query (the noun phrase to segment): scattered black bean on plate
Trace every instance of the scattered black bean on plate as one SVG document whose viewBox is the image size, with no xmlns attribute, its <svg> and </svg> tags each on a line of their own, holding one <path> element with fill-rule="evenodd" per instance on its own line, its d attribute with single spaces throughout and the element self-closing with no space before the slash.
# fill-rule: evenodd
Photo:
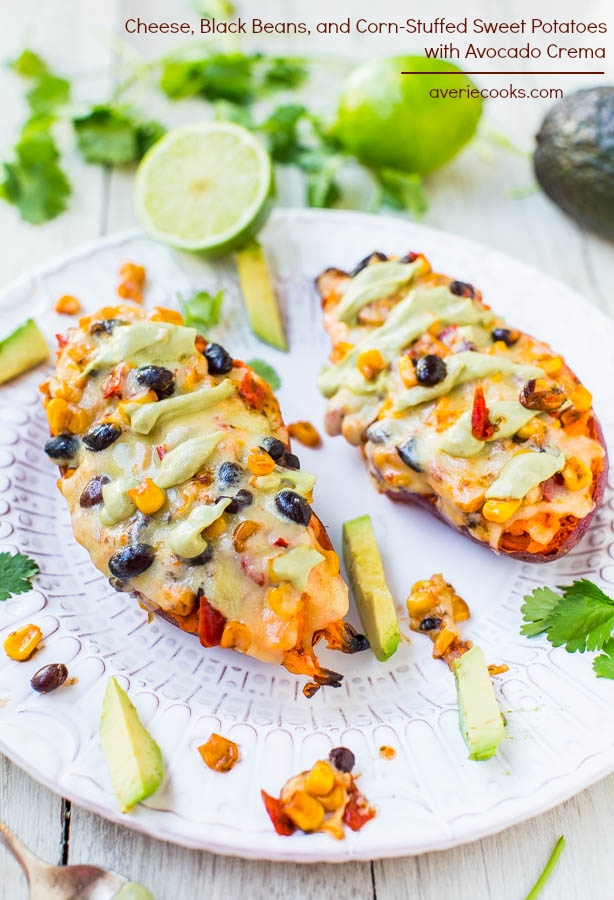
<svg viewBox="0 0 614 900">
<path fill-rule="evenodd" d="M 340 772 L 350 773 L 354 767 L 355 763 L 355 756 L 352 751 L 345 747 L 336 747 L 331 750 L 329 754 L 329 760 Z"/>
<path fill-rule="evenodd" d="M 416 375 L 418 382 L 422 385 L 430 387 L 438 384 L 443 381 L 447 374 L 447 368 L 446 364 L 442 358 L 434 354 L 427 354 L 419 359 L 416 365 Z"/>
<path fill-rule="evenodd" d="M 312 514 L 312 509 L 308 502 L 299 494 L 290 490 L 283 490 L 275 496 L 275 503 L 278 509 L 284 516 L 298 524 L 306 526 L 309 524 Z"/>
<path fill-rule="evenodd" d="M 441 619 L 434 617 L 427 617 L 420 621 L 419 627 L 421 631 L 430 631 L 438 628 L 441 623 Z"/>
<path fill-rule="evenodd" d="M 228 352 L 220 345 L 216 343 L 209 343 L 204 350 L 204 355 L 207 360 L 210 374 L 226 374 L 232 369 L 233 363 L 232 358 Z"/>
<path fill-rule="evenodd" d="M 136 543 L 123 548 L 113 554 L 109 560 L 108 567 L 113 576 L 121 580 L 124 580 L 139 575 L 151 566 L 154 560 L 154 550 L 150 545 L 142 543 Z"/>
<path fill-rule="evenodd" d="M 278 461 L 283 456 L 286 451 L 286 447 L 284 443 L 277 438 L 270 436 L 266 436 L 262 441 L 260 445 L 261 448 L 270 455 L 273 460 Z"/>
<path fill-rule="evenodd" d="M 217 471 L 217 478 L 221 485 L 229 485 L 236 484 L 240 481 L 243 474 L 243 469 L 239 464 L 229 461 L 224 461 L 219 467 Z"/>
<path fill-rule="evenodd" d="M 62 462 L 68 462 L 72 460 L 79 448 L 79 438 L 71 434 L 60 434 L 47 441 L 44 447 L 44 451 L 53 461 Z"/>
<path fill-rule="evenodd" d="M 114 423 L 107 422 L 92 426 L 83 437 L 83 442 L 91 451 L 98 452 L 104 450 L 116 441 L 122 433 L 121 427 Z"/>
<path fill-rule="evenodd" d="M 80 506 L 83 508 L 90 508 L 99 504 L 103 501 L 102 489 L 104 485 L 110 482 L 109 476 L 102 474 L 96 476 L 90 480 L 83 490 L 80 496 Z"/>
<path fill-rule="evenodd" d="M 53 663 L 43 667 L 36 672 L 31 679 L 31 687 L 36 691 L 40 693 L 48 693 L 57 689 L 65 682 L 68 676 L 68 671 L 66 666 L 61 663 Z"/>
<path fill-rule="evenodd" d="M 136 375 L 136 380 L 139 385 L 154 390 L 159 399 L 165 399 L 171 396 L 174 392 L 174 375 L 172 371 L 162 366 L 151 365 L 138 368 Z"/>
</svg>

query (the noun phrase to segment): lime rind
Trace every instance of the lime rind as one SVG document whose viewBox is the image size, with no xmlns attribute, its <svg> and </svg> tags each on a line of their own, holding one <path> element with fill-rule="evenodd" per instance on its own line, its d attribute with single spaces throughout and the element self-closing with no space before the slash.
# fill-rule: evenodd
<svg viewBox="0 0 614 900">
<path fill-rule="evenodd" d="M 264 145 L 246 129 L 233 123 L 210 122 L 182 126 L 169 132 L 146 154 L 137 171 L 135 193 L 137 216 L 144 229 L 154 238 L 184 250 L 222 253 L 241 246 L 261 228 L 271 208 L 273 188 L 273 170 L 270 157 Z"/>
</svg>

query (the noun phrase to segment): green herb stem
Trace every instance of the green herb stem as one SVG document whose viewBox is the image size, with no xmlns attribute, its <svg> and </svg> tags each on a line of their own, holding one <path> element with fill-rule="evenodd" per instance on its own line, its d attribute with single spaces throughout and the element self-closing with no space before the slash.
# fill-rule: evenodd
<svg viewBox="0 0 614 900">
<path fill-rule="evenodd" d="M 548 880 L 553 871 L 560 856 L 565 846 L 565 838 L 562 834 L 557 841 L 551 855 L 542 872 L 529 893 L 524 900 L 534 900 L 538 896 Z"/>
</svg>

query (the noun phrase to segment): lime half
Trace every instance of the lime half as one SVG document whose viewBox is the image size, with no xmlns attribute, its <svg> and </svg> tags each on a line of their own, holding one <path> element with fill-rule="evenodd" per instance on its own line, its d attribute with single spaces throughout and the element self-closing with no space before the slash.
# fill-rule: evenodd
<svg viewBox="0 0 614 900">
<path fill-rule="evenodd" d="M 262 227 L 270 209 L 273 184 L 273 174 L 270 156 L 261 142 L 242 126 L 221 122 L 210 122 L 184 126 L 171 130 L 145 155 L 137 170 L 135 189 L 136 212 L 141 225 L 154 238 L 182 249 L 219 254 L 238 248 Z"/>
</svg>

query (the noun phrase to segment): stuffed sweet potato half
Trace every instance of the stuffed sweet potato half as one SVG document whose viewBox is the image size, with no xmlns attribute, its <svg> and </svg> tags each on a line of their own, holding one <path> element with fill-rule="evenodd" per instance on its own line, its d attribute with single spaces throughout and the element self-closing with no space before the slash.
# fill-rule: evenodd
<svg viewBox="0 0 614 900">
<path fill-rule="evenodd" d="M 326 328 L 332 342 L 331 354 L 319 377 L 319 388 L 329 400 L 325 426 L 330 435 L 340 434 L 361 449 L 377 489 L 395 499 L 420 503 L 460 532 L 496 551 L 531 562 L 546 562 L 564 555 L 582 538 L 601 500 L 607 479 L 607 455 L 602 433 L 593 411 L 591 394 L 549 345 L 505 324 L 482 300 L 481 293 L 471 285 L 434 273 L 424 255 L 411 253 L 399 260 L 374 252 L 350 273 L 329 268 L 317 280 Z"/>
<path fill-rule="evenodd" d="M 348 608 L 348 590 L 339 572 L 339 562 L 324 528 L 310 508 L 315 477 L 302 470 L 291 449 L 277 402 L 267 383 L 218 344 L 208 343 L 171 310 L 145 311 L 123 305 L 84 318 L 60 340 L 55 376 L 41 386 L 52 436 L 44 449 L 60 467 L 59 489 L 68 503 L 75 536 L 116 590 L 133 592 L 144 606 L 199 637 L 201 644 L 235 649 L 266 662 L 275 662 L 312 679 L 305 692 L 311 695 L 321 683 L 338 686 L 342 676 L 320 667 L 312 646 L 323 636 L 332 647 L 351 653 L 369 645 L 341 620 Z"/>
</svg>

